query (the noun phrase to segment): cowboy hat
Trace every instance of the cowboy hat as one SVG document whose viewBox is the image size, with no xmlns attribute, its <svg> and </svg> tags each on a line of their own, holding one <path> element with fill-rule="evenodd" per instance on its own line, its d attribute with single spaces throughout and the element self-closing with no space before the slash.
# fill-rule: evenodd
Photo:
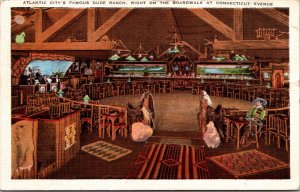
<svg viewBox="0 0 300 192">
<path fill-rule="evenodd" d="M 256 99 L 252 101 L 252 103 L 253 105 L 258 102 L 260 102 L 262 106 L 266 106 L 267 105 L 267 101 L 265 99 L 257 97 Z"/>
</svg>

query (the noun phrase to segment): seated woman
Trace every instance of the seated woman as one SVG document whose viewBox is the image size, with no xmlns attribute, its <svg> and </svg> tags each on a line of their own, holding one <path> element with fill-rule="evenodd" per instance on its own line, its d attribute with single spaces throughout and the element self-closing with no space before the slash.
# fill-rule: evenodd
<svg viewBox="0 0 300 192">
<path fill-rule="evenodd" d="M 144 92 L 141 98 L 141 109 L 143 113 L 144 122 L 143 120 L 143 122 L 147 125 L 148 125 L 154 129 L 155 128 L 154 121 L 155 113 L 154 104 L 154 100 L 152 94 L 149 92 Z"/>
<path fill-rule="evenodd" d="M 144 120 L 143 115 L 144 114 L 138 114 L 136 118 L 137 122 L 133 123 L 132 126 L 132 131 L 131 135 L 133 140 L 139 142 L 145 141 L 153 134 L 153 130 L 150 126 L 143 123 Z"/>
<path fill-rule="evenodd" d="M 212 114 L 212 120 L 214 123 L 221 138 L 224 139 L 223 126 L 223 121 L 222 106 L 221 104 L 218 104 L 216 108 Z"/>
</svg>

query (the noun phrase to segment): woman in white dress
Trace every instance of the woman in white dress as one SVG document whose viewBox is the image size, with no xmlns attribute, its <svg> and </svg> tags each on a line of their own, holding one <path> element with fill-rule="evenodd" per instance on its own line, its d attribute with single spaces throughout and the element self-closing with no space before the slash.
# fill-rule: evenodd
<svg viewBox="0 0 300 192">
<path fill-rule="evenodd" d="M 144 92 L 141 98 L 141 109 L 143 113 L 143 123 L 147 125 L 148 125 L 154 129 L 155 126 L 154 121 L 155 114 L 154 109 L 154 100 L 152 94 L 149 92 Z"/>
<path fill-rule="evenodd" d="M 137 116 L 137 122 L 133 123 L 132 126 L 132 130 L 131 135 L 133 140 L 139 142 L 146 141 L 153 133 L 153 129 L 148 125 L 143 122 L 144 121 L 143 114 L 141 114 Z"/>
</svg>

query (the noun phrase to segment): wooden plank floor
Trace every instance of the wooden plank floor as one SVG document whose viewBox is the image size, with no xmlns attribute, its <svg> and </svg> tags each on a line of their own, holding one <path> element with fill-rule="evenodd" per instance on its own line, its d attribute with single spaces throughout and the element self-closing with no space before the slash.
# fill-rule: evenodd
<svg viewBox="0 0 300 192">
<path fill-rule="evenodd" d="M 161 130 L 168 131 L 198 131 L 197 121 L 197 117 L 196 115 L 199 110 L 199 95 L 194 95 L 189 91 L 176 91 L 171 94 L 153 94 L 155 105 L 155 129 L 161 131 Z M 214 108 L 219 104 L 223 104 L 223 107 L 230 108 L 247 109 L 251 109 L 252 106 L 250 102 L 246 101 L 229 98 L 221 97 L 216 97 L 212 96 L 211 98 Z M 138 95 L 128 95 L 117 97 L 112 97 L 101 100 L 102 104 L 117 105 L 125 106 L 129 103 L 131 103 L 137 107 L 139 100 L 140 102 L 141 94 Z"/>
<path fill-rule="evenodd" d="M 204 145 L 197 130 L 196 121 L 196 113 L 198 109 L 199 101 L 199 96 L 191 94 L 183 91 L 184 92 L 176 92 L 172 94 L 154 94 L 156 113 L 156 122 L 157 128 L 154 132 L 153 136 L 147 142 L 156 142 L 165 141 L 177 144 L 181 144 Z M 107 162 L 82 151 L 72 160 L 56 172 L 48 177 L 52 179 L 123 179 L 125 178 L 138 155 L 142 150 L 146 142 L 133 142 L 129 136 L 127 139 L 118 136 L 116 141 L 112 141 L 108 138 L 105 139 L 107 142 L 127 148 L 132 150 L 132 153 L 112 162 Z M 228 98 L 216 97 L 211 97 L 214 107 L 220 103 L 225 107 L 244 109 L 252 108 L 250 102 Z M 278 149 L 274 143 L 272 146 L 264 145 L 262 136 L 260 146 L 260 151 L 265 153 L 285 162 L 289 163 L 289 152 L 286 152 L 284 148 Z M 211 149 L 205 148 L 205 152 L 207 157 L 236 152 L 236 141 L 232 140 L 227 143 L 222 142 L 217 149 Z M 290 168 L 274 171 L 259 174 L 246 177 L 248 179 L 288 179 L 290 176 Z M 102 104 L 114 104 L 126 106 L 128 102 L 135 104 L 139 101 L 141 95 L 130 95 L 104 99 Z M 235 178 L 210 161 L 207 161 L 211 179 L 233 179 Z M 81 145 L 85 145 L 100 140 L 96 128 L 91 135 L 84 127 L 81 136 Z M 240 151 L 254 149 L 255 145 L 250 145 L 249 147 L 240 149 Z M 188 118 L 185 116 L 191 116 Z"/>
</svg>

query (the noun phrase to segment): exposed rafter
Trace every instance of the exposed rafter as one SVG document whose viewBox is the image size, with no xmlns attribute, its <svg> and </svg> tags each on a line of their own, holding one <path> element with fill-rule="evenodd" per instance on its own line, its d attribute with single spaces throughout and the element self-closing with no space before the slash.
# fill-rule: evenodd
<svg viewBox="0 0 300 192">
<path fill-rule="evenodd" d="M 93 33 L 92 37 L 92 41 L 96 41 L 102 37 L 104 35 L 118 23 L 127 15 L 134 9 L 131 8 L 121 8 L 111 17 L 104 23 Z"/>
<path fill-rule="evenodd" d="M 282 12 L 278 10 L 274 9 L 264 9 L 258 8 L 258 10 L 264 14 L 269 16 L 270 17 L 283 24 L 287 26 L 289 26 L 289 16 Z"/>
<path fill-rule="evenodd" d="M 56 22 L 43 32 L 42 37 L 42 42 L 49 40 L 52 37 L 62 29 L 79 17 L 85 10 L 86 9 L 71 9 L 66 15 Z"/>
<path fill-rule="evenodd" d="M 96 9 L 94 8 L 90 8 L 88 9 L 87 24 L 87 38 L 88 42 L 94 41 L 93 40 L 92 36 L 95 30 L 95 25 Z"/>
<path fill-rule="evenodd" d="M 43 37 L 42 39 L 43 33 L 42 35 L 43 31 L 42 32 L 43 28 L 43 10 L 41 9 L 37 9 L 36 11 L 35 26 L 35 42 L 37 42 L 38 43 L 43 41 Z"/>
<path fill-rule="evenodd" d="M 235 32 L 236 41 L 237 40 L 243 40 L 243 9 L 241 9 L 235 8 L 237 9 L 233 9 L 233 28 Z"/>
<path fill-rule="evenodd" d="M 42 50 L 40 51 L 47 50 L 111 50 L 112 48 L 111 42 L 109 41 L 105 42 L 72 42 L 68 43 L 64 42 L 54 42 L 34 43 L 25 43 L 21 44 L 13 43 L 12 42 L 11 49 L 16 51 L 19 50 L 26 50 L 30 51 L 35 50 Z"/>
<path fill-rule="evenodd" d="M 283 39 L 281 40 L 246 40 L 226 41 L 215 41 L 213 45 L 213 49 L 216 50 L 238 50 L 257 49 L 288 49 L 289 47 L 289 43 L 288 39 Z"/>
<path fill-rule="evenodd" d="M 227 37 L 232 40 L 235 40 L 235 33 L 233 29 L 232 29 L 217 18 L 210 13 L 205 10 L 202 8 L 199 8 L 195 9 L 187 9 L 194 14 L 202 20 L 207 23 L 220 32 Z"/>
<path fill-rule="evenodd" d="M 197 54 L 199 55 L 197 56 L 204 58 L 204 55 L 199 51 L 191 45 L 188 43 L 184 41 L 181 41 L 184 45 L 188 47 Z"/>
</svg>

